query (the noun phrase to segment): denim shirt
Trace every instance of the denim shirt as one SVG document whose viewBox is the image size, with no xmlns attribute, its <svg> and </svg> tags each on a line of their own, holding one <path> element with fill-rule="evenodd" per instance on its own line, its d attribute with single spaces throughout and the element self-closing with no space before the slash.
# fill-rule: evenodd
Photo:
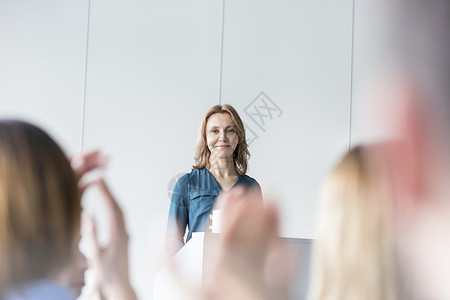
<svg viewBox="0 0 450 300">
<path fill-rule="evenodd" d="M 187 225 L 189 229 L 186 242 L 190 240 L 192 236 L 192 232 L 204 232 L 208 223 L 210 213 L 211 213 L 217 197 L 223 190 L 213 175 L 205 168 L 201 169 L 196 169 L 180 178 L 177 182 L 173 191 L 169 212 L 169 217 L 167 229 L 167 235 L 176 232 L 183 237 Z M 239 185 L 252 186 L 256 185 L 260 189 L 259 185 L 256 180 L 246 175 L 240 175 L 238 172 L 238 179 L 233 188 Z"/>
</svg>

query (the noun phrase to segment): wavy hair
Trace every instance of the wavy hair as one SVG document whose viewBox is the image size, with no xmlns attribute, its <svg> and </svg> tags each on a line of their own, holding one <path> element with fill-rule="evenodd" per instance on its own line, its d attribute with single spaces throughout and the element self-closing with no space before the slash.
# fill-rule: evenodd
<svg viewBox="0 0 450 300">
<path fill-rule="evenodd" d="M 194 164 L 192 170 L 205 168 L 210 168 L 210 157 L 211 153 L 207 145 L 206 130 L 207 123 L 211 115 L 218 113 L 228 113 L 236 127 L 238 138 L 238 144 L 233 154 L 234 165 L 238 173 L 242 175 L 246 175 L 248 168 L 248 160 L 250 156 L 246 139 L 245 129 L 242 121 L 236 110 L 230 104 L 226 104 L 222 105 L 216 105 L 210 108 L 203 117 L 197 142 Z"/>
</svg>

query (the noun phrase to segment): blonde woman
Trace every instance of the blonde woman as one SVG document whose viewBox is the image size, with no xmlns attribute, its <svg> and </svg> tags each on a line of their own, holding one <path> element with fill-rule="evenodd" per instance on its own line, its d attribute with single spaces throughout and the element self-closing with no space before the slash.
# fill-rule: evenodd
<svg viewBox="0 0 450 300">
<path fill-rule="evenodd" d="M 73 283 L 70 269 L 80 254 L 77 249 L 80 236 L 81 192 L 85 187 L 79 188 L 79 180 L 85 173 L 102 165 L 99 155 L 95 152 L 80 156 L 76 168 L 76 173 L 72 168 L 70 162 L 61 149 L 44 131 L 35 126 L 25 122 L 13 120 L 0 121 L 0 300 L 25 300 L 40 299 L 71 300 L 76 298 L 83 283 L 82 276 L 75 275 L 77 279 Z M 137 299 L 128 278 L 128 237 L 126 233 L 122 212 L 103 181 L 92 182 L 99 188 L 111 220 L 111 240 L 106 248 L 100 248 L 94 235 L 94 265 L 97 271 L 101 273 L 102 287 L 109 299 Z M 84 271 L 84 261 L 78 265 Z"/>
<path fill-rule="evenodd" d="M 398 276 L 393 237 L 393 206 L 391 194 L 389 171 L 380 146 L 356 147 L 346 154 L 325 182 L 320 200 L 317 239 L 313 253 L 312 278 L 310 289 L 310 300 L 391 300 L 398 299 Z"/>
<path fill-rule="evenodd" d="M 250 156 L 246 139 L 244 126 L 236 110 L 230 105 L 216 105 L 209 109 L 202 120 L 196 152 L 194 165 L 191 172 L 183 176 L 177 181 L 172 195 L 166 237 L 166 247 L 169 254 L 174 254 L 184 246 L 184 237 L 187 226 L 189 230 L 185 241 L 188 242 L 192 236 L 192 232 L 204 231 L 207 221 L 214 206 L 217 196 L 222 192 L 226 192 L 236 186 L 255 186 L 261 196 L 260 188 L 256 180 L 246 175 L 248 167 L 248 160 Z"/>
</svg>

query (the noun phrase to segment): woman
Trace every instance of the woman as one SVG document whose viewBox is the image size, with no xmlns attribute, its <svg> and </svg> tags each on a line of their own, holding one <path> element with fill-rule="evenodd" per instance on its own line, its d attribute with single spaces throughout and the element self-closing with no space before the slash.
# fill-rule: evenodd
<svg viewBox="0 0 450 300">
<path fill-rule="evenodd" d="M 80 250 L 79 247 L 75 247 L 74 253 L 71 260 L 69 264 L 65 265 L 62 271 L 55 277 L 55 281 L 65 287 L 69 289 L 76 298 L 80 296 L 85 285 L 85 278 L 84 274 L 88 267 L 87 260 L 86 258 Z M 77 243 L 78 245 L 81 238 L 81 236 Z"/>
<path fill-rule="evenodd" d="M 166 247 L 169 253 L 173 255 L 184 246 L 184 237 L 187 226 L 189 230 L 186 242 L 192 237 L 192 232 L 204 231 L 214 204 L 219 193 L 228 191 L 234 187 L 240 185 L 257 187 L 261 199 L 262 199 L 259 185 L 256 180 L 246 175 L 250 155 L 248 150 L 243 123 L 235 109 L 229 105 L 216 105 L 209 109 L 202 121 L 195 157 L 195 163 L 191 172 L 178 179 L 173 192 L 169 212 L 169 217 L 166 238 Z"/>
<path fill-rule="evenodd" d="M 331 174 L 323 188 L 319 206 L 318 235 L 313 252 L 312 279 L 310 287 L 310 300 L 362 300 L 394 300 L 399 299 L 398 263 L 394 249 L 393 231 L 394 227 L 393 221 L 394 213 L 390 174 L 383 152 L 385 145 L 366 147 L 357 147 L 347 153 Z"/>
<path fill-rule="evenodd" d="M 66 274 L 79 255 L 78 244 L 80 235 L 81 191 L 87 186 L 79 187 L 79 180 L 85 173 L 102 166 L 102 158 L 95 152 L 80 156 L 75 172 L 61 149 L 44 131 L 28 123 L 13 120 L 0 122 L 0 280 L 0 299 L 5 300 L 57 299 L 62 300 L 75 299 L 83 282 L 81 278 L 75 284 L 74 293 L 66 285 L 73 287 L 72 282 Z M 101 248 L 94 241 L 94 264 L 102 276 L 102 288 L 110 295 L 109 299 L 136 299 L 128 277 L 128 256 L 127 249 L 128 241 L 122 214 L 102 179 L 94 182 L 100 190 L 111 220 L 111 239 L 107 248 Z M 80 262 L 79 267 L 84 270 L 84 262 Z"/>
</svg>

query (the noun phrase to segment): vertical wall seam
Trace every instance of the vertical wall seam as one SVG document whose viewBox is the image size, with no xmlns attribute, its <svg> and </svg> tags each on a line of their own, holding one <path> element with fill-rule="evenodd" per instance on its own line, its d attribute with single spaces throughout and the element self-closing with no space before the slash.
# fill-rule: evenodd
<svg viewBox="0 0 450 300">
<path fill-rule="evenodd" d="M 223 57 L 224 37 L 224 30 L 225 10 L 225 0 L 222 0 L 222 18 L 221 27 L 220 56 L 219 75 L 219 96 L 218 94 L 219 105 L 223 104 L 222 103 L 222 83 L 223 63 Z"/>
<path fill-rule="evenodd" d="M 81 130 L 80 151 L 84 151 L 84 139 L 85 130 L 86 108 L 86 102 L 87 88 L 88 66 L 89 43 L 90 32 L 90 28 L 91 6 L 91 0 L 88 0 L 87 21 L 86 35 L 85 50 L 85 56 L 84 73 L 83 92 L 82 107 Z"/>
<path fill-rule="evenodd" d="M 349 151 L 352 145 L 352 131 L 353 103 L 353 92 L 354 94 L 353 86 L 353 82 L 354 60 L 354 37 L 355 29 L 354 31 L 355 17 L 355 0 L 353 0 L 352 3 L 352 25 L 351 46 L 351 53 L 350 74 L 350 83 L 349 116 L 349 129 L 348 136 L 349 134 L 348 147 Z"/>
</svg>

